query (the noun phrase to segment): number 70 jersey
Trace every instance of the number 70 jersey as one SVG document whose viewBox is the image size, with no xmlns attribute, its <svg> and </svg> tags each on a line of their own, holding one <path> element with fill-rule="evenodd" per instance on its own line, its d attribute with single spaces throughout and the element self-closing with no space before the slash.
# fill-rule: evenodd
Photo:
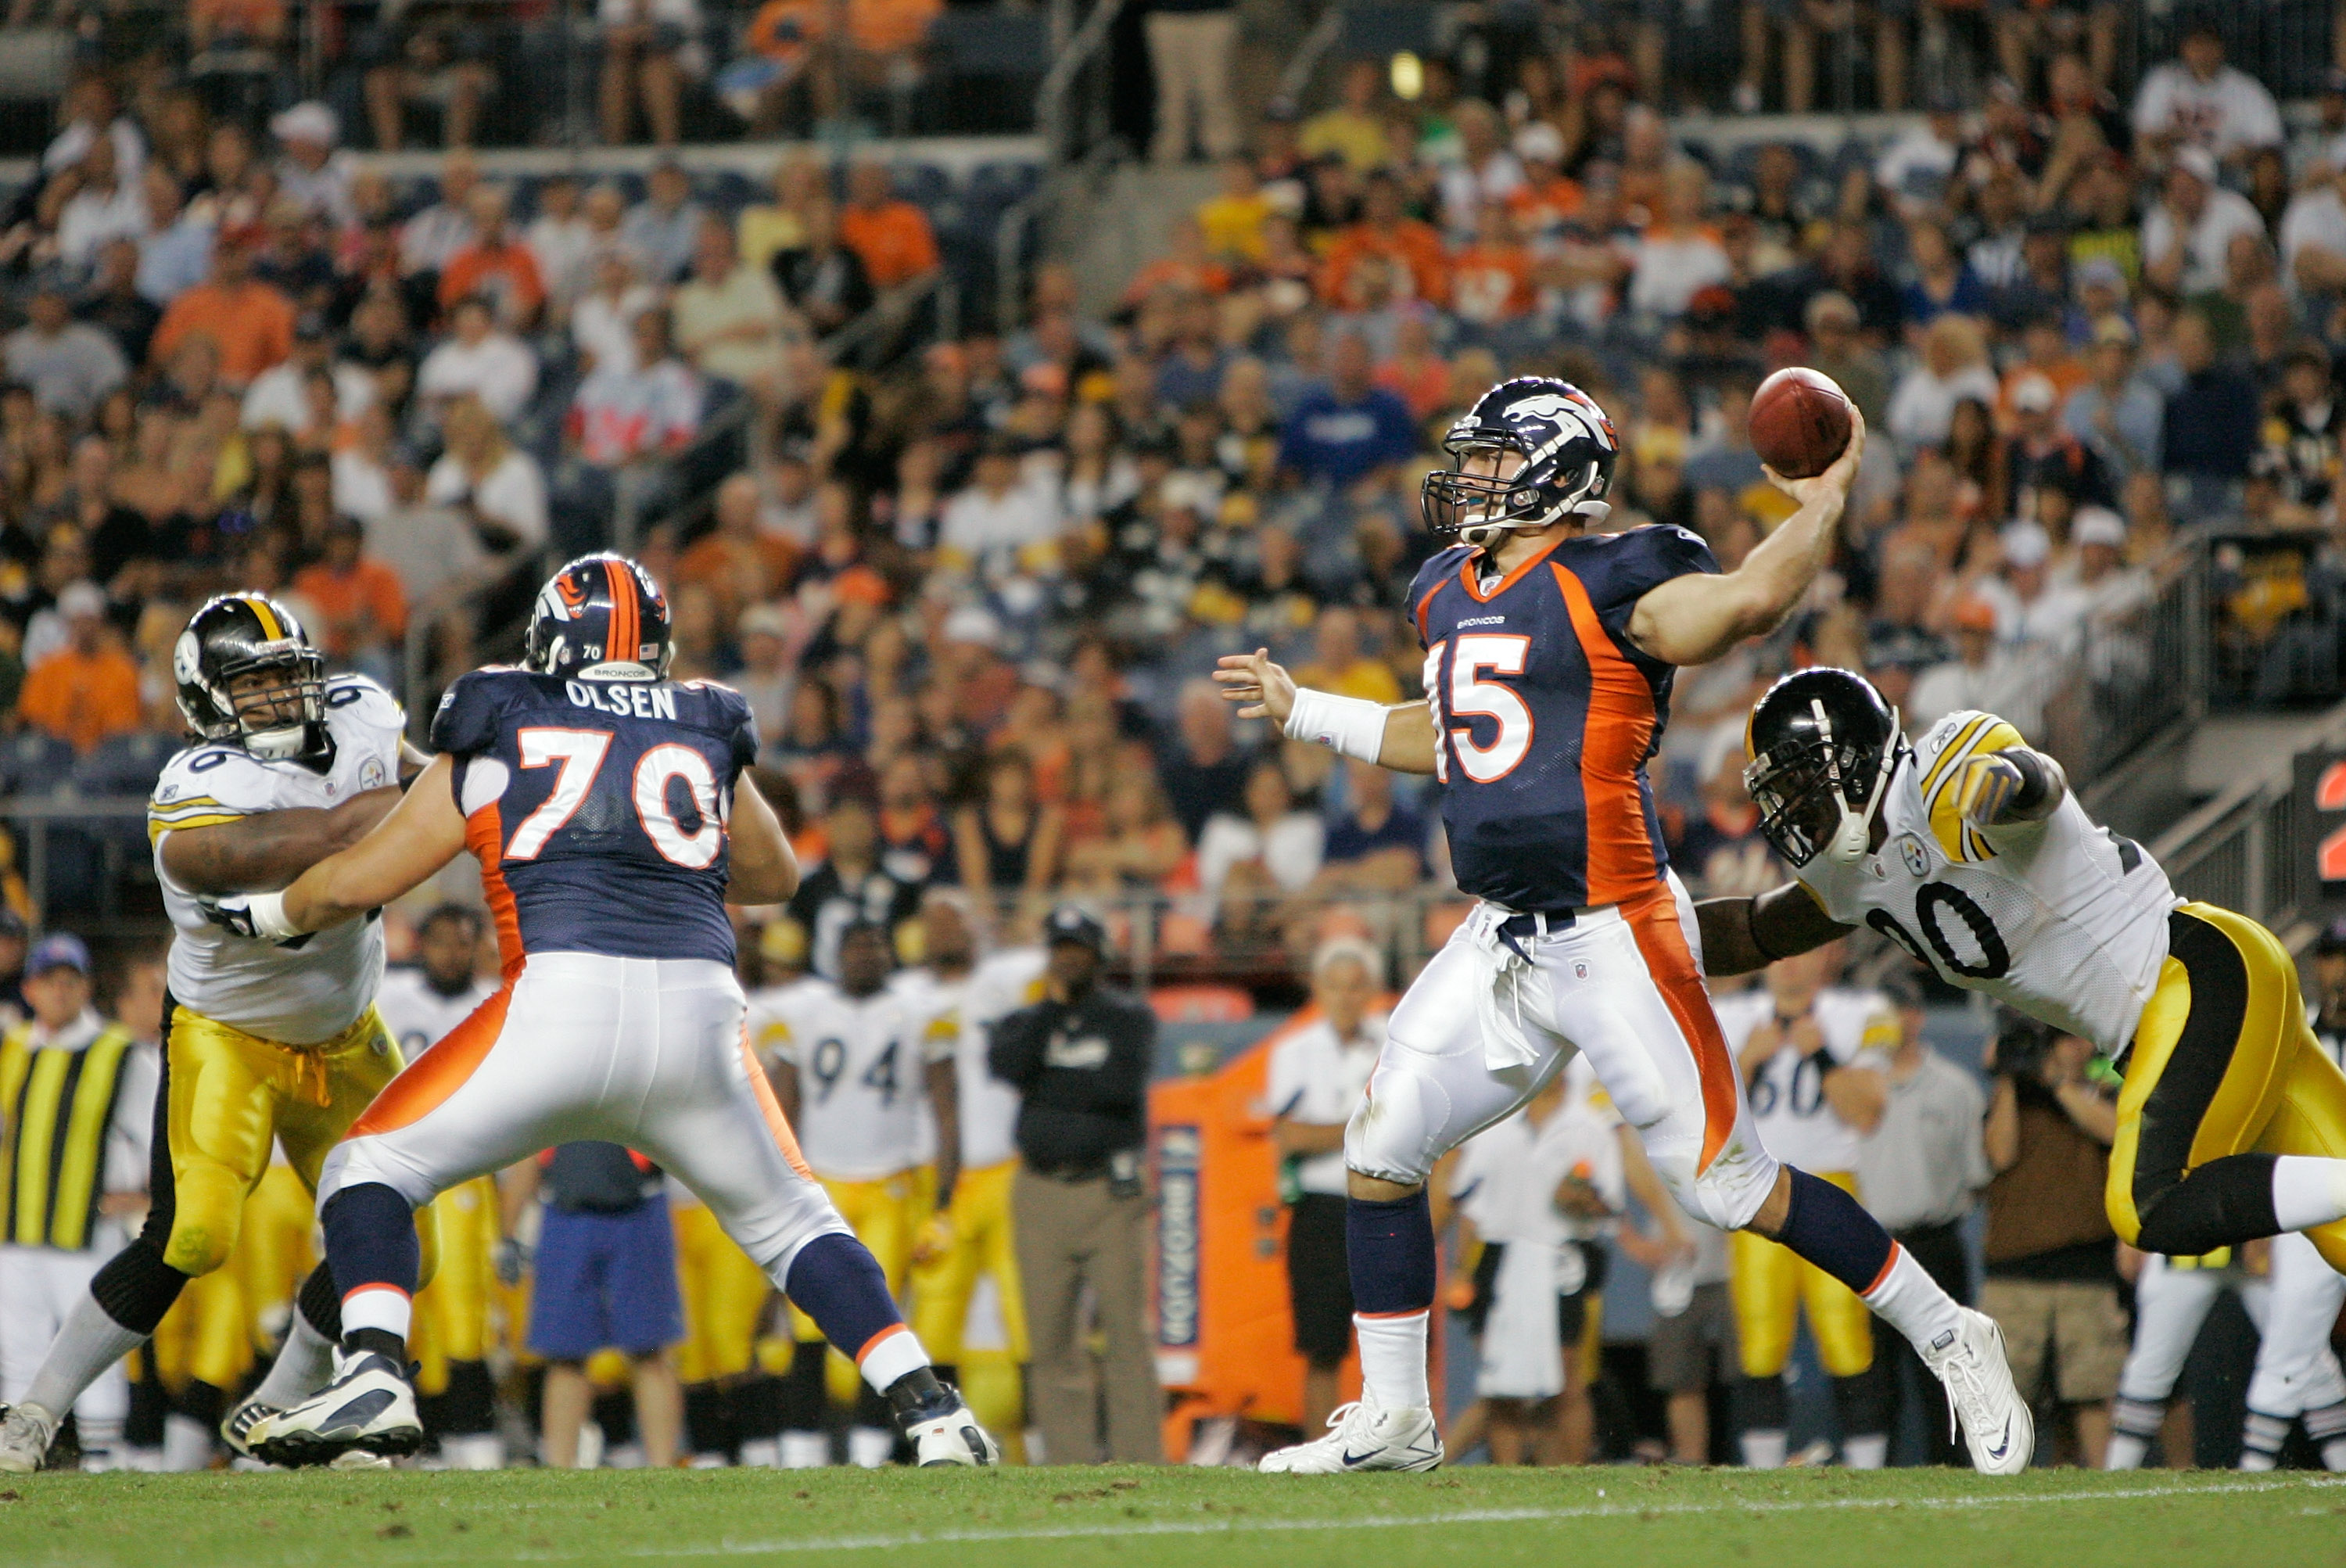
<svg viewBox="0 0 2346 1568">
<path fill-rule="evenodd" d="M 2168 916 L 2179 902 L 2159 865 L 2135 843 L 2095 824 L 2072 795 L 2045 821 L 1981 830 L 1963 821 L 1956 802 L 1962 771 L 1971 758 L 2025 744 L 2013 727 L 1991 715 L 1967 711 L 1946 716 L 1925 734 L 1890 780 L 1881 812 L 1888 833 L 1879 850 L 1847 865 L 1821 855 L 1798 873 L 1829 915 L 1845 924 L 1872 926 L 1960 988 L 1983 993 L 2113 1055 L 2126 1048 L 2168 955 Z"/>
</svg>

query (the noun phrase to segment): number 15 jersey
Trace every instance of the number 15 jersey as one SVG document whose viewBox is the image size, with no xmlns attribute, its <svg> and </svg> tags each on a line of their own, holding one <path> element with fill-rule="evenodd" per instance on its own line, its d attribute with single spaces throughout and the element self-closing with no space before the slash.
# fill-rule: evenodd
<svg viewBox="0 0 2346 1568">
<path fill-rule="evenodd" d="M 431 731 L 434 748 L 454 759 L 454 787 L 469 848 L 477 856 L 508 975 L 526 952 L 566 952 L 624 957 L 735 962 L 734 933 L 723 902 L 729 872 L 727 820 L 737 779 L 757 754 L 754 721 L 740 694 L 717 684 L 568 679 L 495 667 L 464 675 L 445 694 Z"/>
<path fill-rule="evenodd" d="M 1963 821 L 1956 803 L 1961 774 L 1971 758 L 2025 744 L 2014 728 L 1992 715 L 1966 710 L 1947 716 L 1928 730 L 1887 784 L 1881 814 L 1888 834 L 1878 850 L 1847 865 L 1820 855 L 1798 873 L 1831 919 L 1880 931 L 1957 987 L 1986 993 L 2030 1016 L 2116 1054 L 2129 1042 L 2168 955 L 2168 915 L 2180 902 L 2158 864 L 2133 842 L 2095 824 L 2071 794 L 2045 821 L 1981 830 Z"/>
</svg>

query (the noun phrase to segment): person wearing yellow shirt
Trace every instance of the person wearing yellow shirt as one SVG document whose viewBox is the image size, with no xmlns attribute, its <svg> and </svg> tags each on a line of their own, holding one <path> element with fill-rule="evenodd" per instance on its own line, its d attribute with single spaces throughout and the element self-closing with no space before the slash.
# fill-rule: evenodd
<svg viewBox="0 0 2346 1568">
<path fill-rule="evenodd" d="M 1402 700 L 1399 680 L 1389 665 L 1366 656 L 1361 648 L 1361 629 L 1358 615 L 1349 608 L 1334 607 L 1322 612 L 1316 629 L 1313 661 L 1296 677 L 1314 689 L 1336 692 L 1347 697 L 1390 705 Z"/>
<path fill-rule="evenodd" d="M 1356 173 L 1364 173 L 1385 163 L 1388 151 L 1383 122 L 1377 109 L 1382 79 L 1379 61 L 1361 58 L 1348 66 L 1341 84 L 1340 104 L 1306 121 L 1298 144 L 1306 158 L 1315 158 L 1331 152 L 1339 154 Z"/>
<path fill-rule="evenodd" d="M 1262 191 L 1251 159 L 1241 153 L 1221 160 L 1221 189 L 1216 197 L 1199 205 L 1194 216 L 1209 252 L 1219 260 L 1250 262 L 1260 261 L 1266 253 L 1265 222 L 1275 208 Z"/>
</svg>

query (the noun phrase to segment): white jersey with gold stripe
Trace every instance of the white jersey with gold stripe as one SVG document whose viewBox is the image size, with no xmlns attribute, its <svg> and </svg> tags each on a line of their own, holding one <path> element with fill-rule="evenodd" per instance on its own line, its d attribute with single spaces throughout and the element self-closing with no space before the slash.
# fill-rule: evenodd
<svg viewBox="0 0 2346 1568">
<path fill-rule="evenodd" d="M 385 966 L 381 922 L 372 917 L 335 926 L 289 947 L 239 937 L 206 920 L 194 894 L 175 883 L 163 865 L 162 844 L 169 832 L 229 823 L 249 815 L 295 808 L 332 809 L 358 794 L 398 781 L 404 714 L 382 687 L 362 677 L 342 675 L 327 682 L 325 723 L 334 744 L 331 764 L 321 772 L 301 762 L 263 760 L 233 745 L 205 743 L 179 752 L 162 769 L 149 804 L 148 824 L 158 881 L 175 934 L 167 966 L 171 994 L 178 1003 L 213 1021 L 282 1044 L 309 1044 L 330 1039 L 347 1029 L 372 1003 Z"/>
<path fill-rule="evenodd" d="M 1858 1163 L 1862 1134 L 1836 1113 L 1823 1093 L 1823 1074 L 1836 1067 L 1853 1066 L 1887 1071 L 1889 1052 L 1898 1044 L 1899 1023 L 1885 998 L 1874 991 L 1834 986 L 1819 992 L 1809 1009 L 1824 1043 L 1822 1052 L 1804 1054 L 1784 1028 L 1779 1049 L 1749 1075 L 1745 1088 L 1756 1127 L 1769 1152 L 1781 1161 L 1813 1173 L 1851 1172 Z M 1714 1010 L 1729 1054 L 1739 1058 L 1755 1030 L 1778 1016 L 1775 997 L 1764 987 L 1718 999 Z"/>
<path fill-rule="evenodd" d="M 951 1042 L 954 1057 L 963 1169 L 971 1171 L 1013 1159 L 1021 1098 L 1017 1090 L 993 1074 L 988 1063 L 991 1027 L 1002 1018 L 1041 999 L 1046 958 L 1040 948 L 1024 947 L 991 954 L 960 980 L 945 980 L 928 969 L 903 972 L 891 986 L 923 1022 L 923 1036 Z M 926 1146 L 933 1153 L 933 1129 L 925 1100 L 922 1110 Z"/>
<path fill-rule="evenodd" d="M 816 979 L 759 993 L 749 1000 L 748 1026 L 756 1047 L 768 1061 L 788 1061 L 796 1067 L 801 1102 L 794 1126 L 805 1160 L 819 1176 L 834 1181 L 872 1181 L 913 1168 L 933 1154 L 922 1145 L 926 1064 L 952 1057 L 954 1043 L 892 988 L 855 998 L 831 981 Z"/>
<path fill-rule="evenodd" d="M 1956 801 L 1963 765 L 1974 756 L 2025 744 L 2014 728 L 1992 715 L 1958 711 L 1934 724 L 1889 780 L 1881 810 L 1887 835 L 1878 850 L 1849 864 L 1817 856 L 1798 875 L 1834 921 L 1879 930 L 1957 987 L 1980 992 L 2113 1054 L 2126 1048 L 2168 953 L 2168 915 L 2180 902 L 2158 864 L 2135 843 L 2093 823 L 2072 794 L 2045 821 L 1980 830 L 1962 821 Z"/>
</svg>

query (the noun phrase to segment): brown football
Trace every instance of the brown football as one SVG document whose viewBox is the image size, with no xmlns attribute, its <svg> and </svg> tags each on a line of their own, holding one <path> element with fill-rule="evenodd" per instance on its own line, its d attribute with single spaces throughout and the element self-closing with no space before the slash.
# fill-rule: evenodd
<svg viewBox="0 0 2346 1568">
<path fill-rule="evenodd" d="M 1806 478 L 1823 473 L 1845 451 L 1852 432 L 1851 408 L 1843 392 L 1830 377 L 1811 369 L 1795 366 L 1780 370 L 1766 379 L 1753 395 L 1748 414 L 1750 445 L 1764 463 L 1786 478 Z"/>
</svg>

